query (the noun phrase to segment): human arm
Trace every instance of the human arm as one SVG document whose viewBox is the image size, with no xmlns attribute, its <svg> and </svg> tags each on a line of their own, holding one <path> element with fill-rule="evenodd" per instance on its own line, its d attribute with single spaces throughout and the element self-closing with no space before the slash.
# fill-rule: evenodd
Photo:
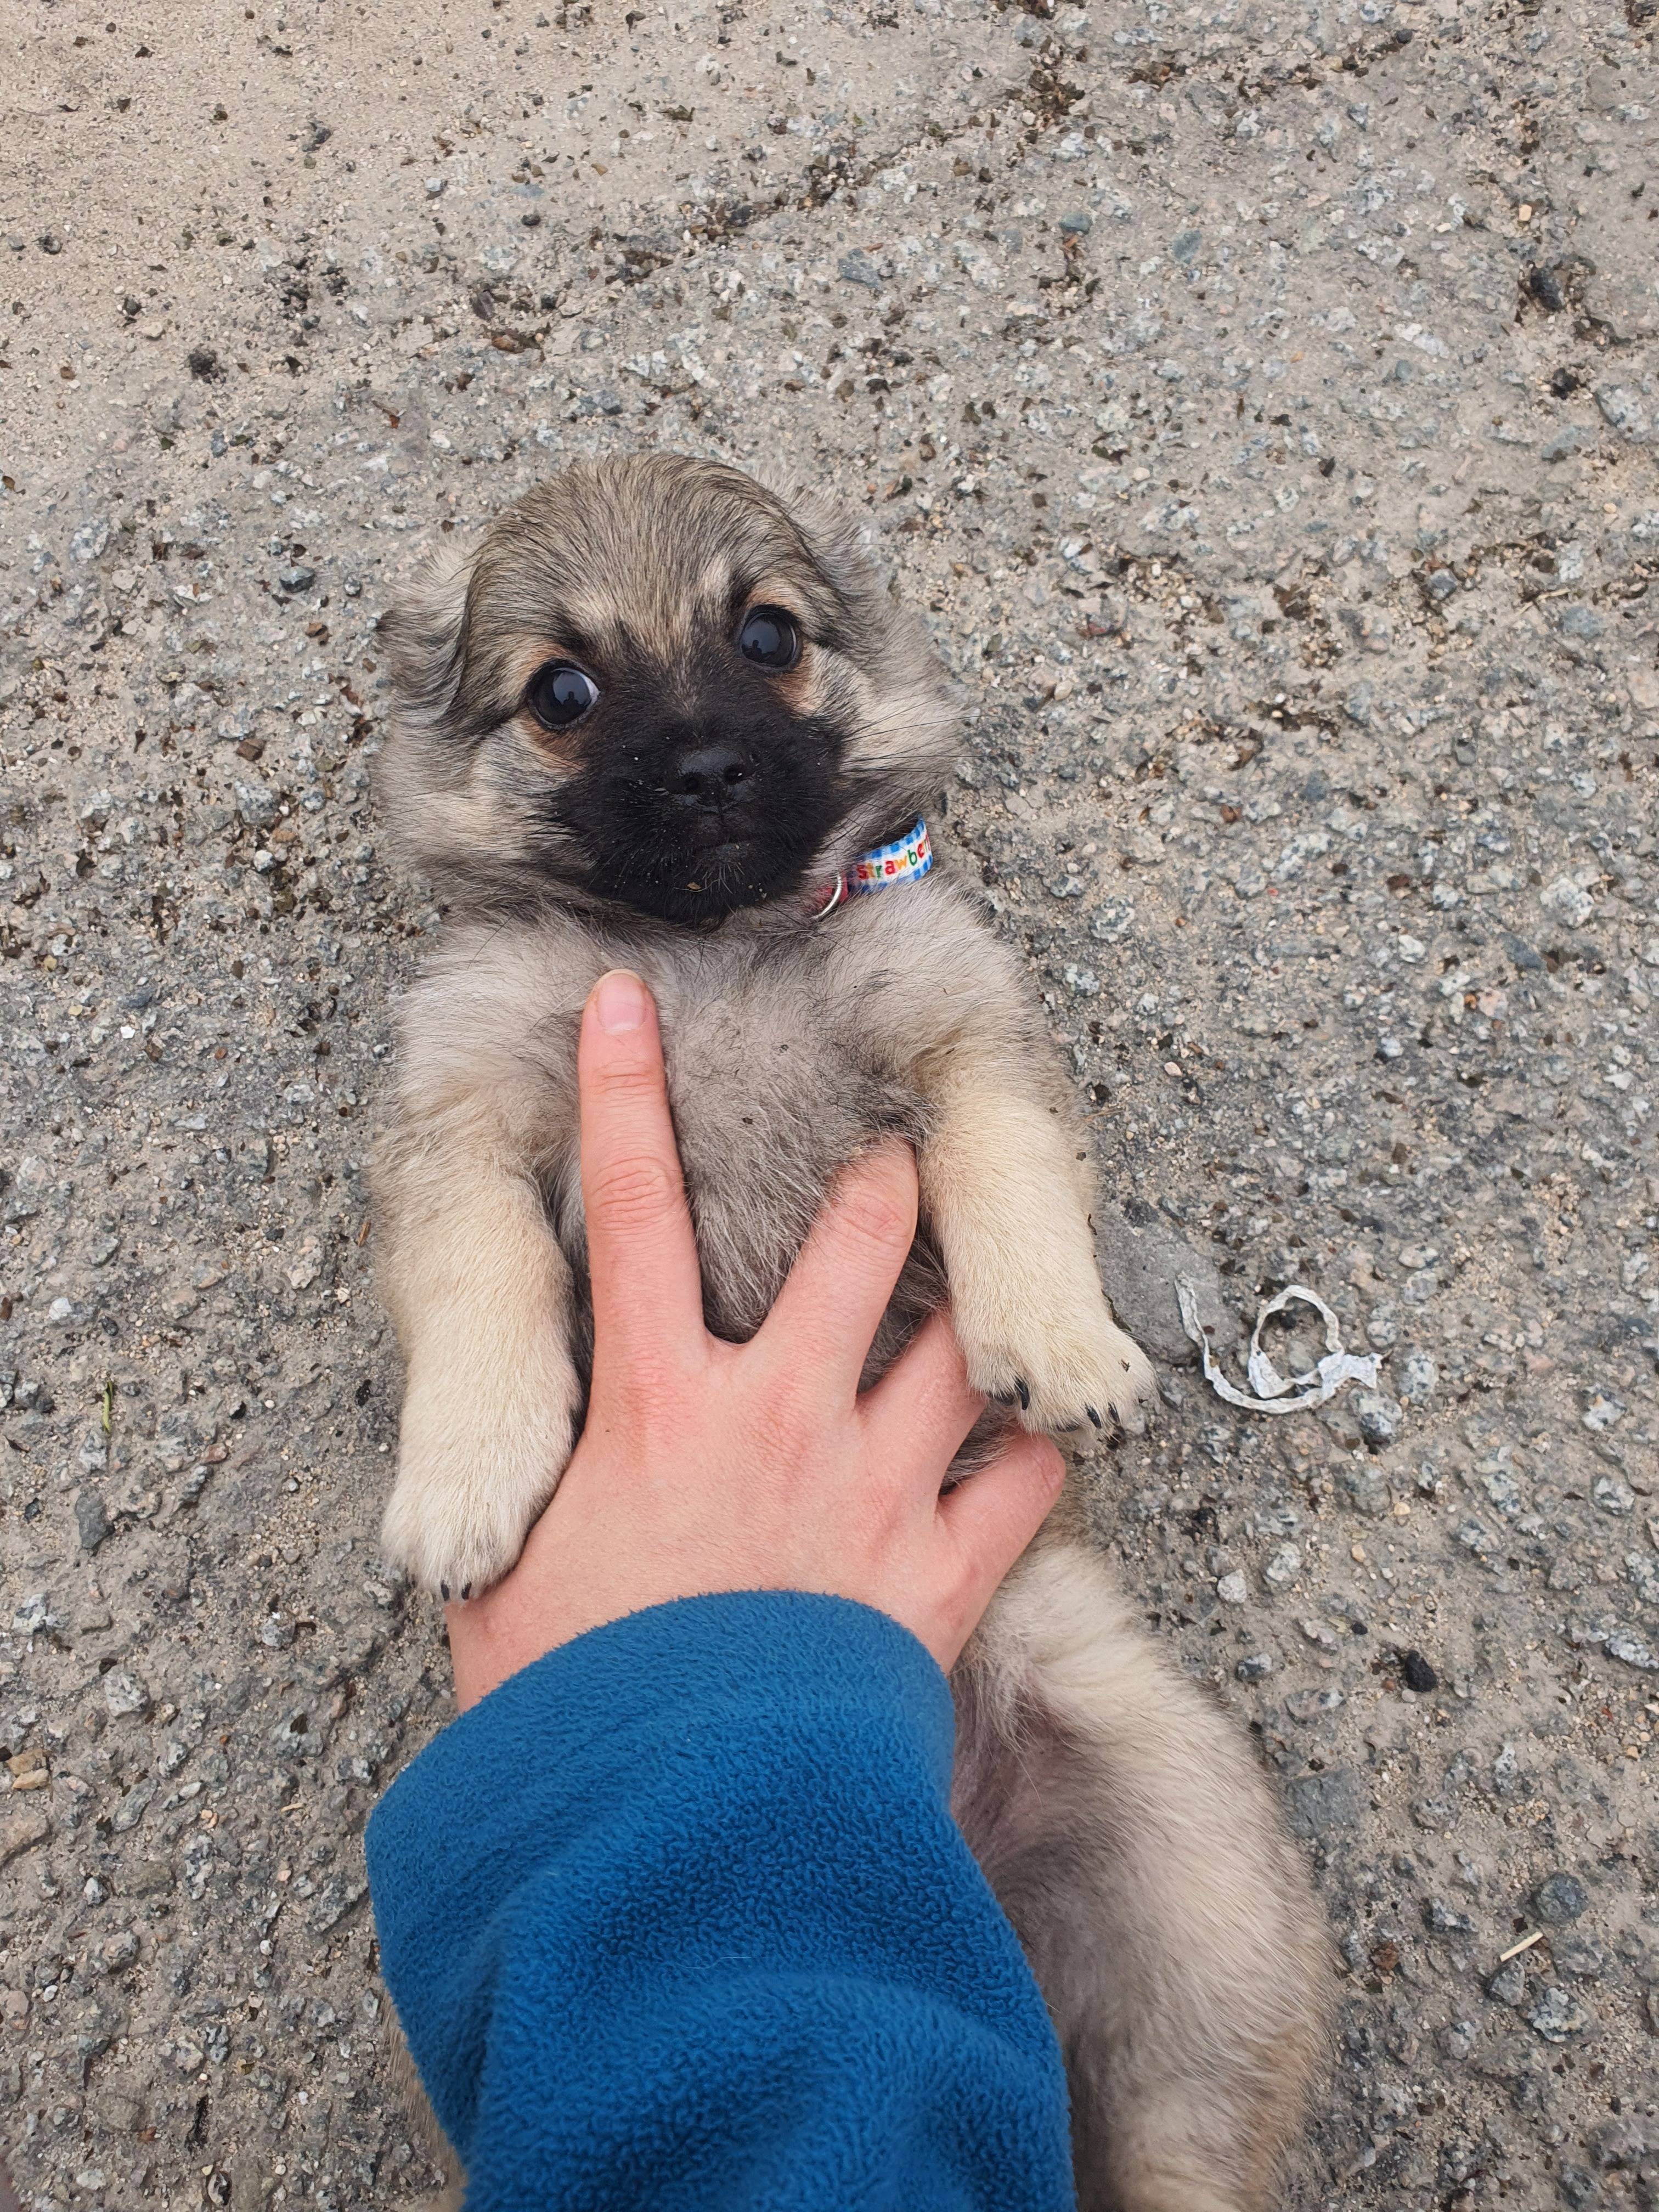
<svg viewBox="0 0 1659 2212">
<path fill-rule="evenodd" d="M 468 2212 L 558 2204 L 607 2212 L 837 2212 L 865 2203 L 927 2212 L 1056 2212 L 1071 2203 L 1064 2086 L 1052 2032 L 1013 1936 L 947 1813 L 952 1714 L 943 1675 L 910 1633 L 876 1611 L 830 1595 L 745 1591 L 661 1604 L 564 1643 L 472 1706 L 397 1782 L 369 1826 L 369 1864 L 385 1974 L 427 2090 L 469 2173 Z"/>
<path fill-rule="evenodd" d="M 875 1390 L 858 1397 L 862 1358 L 915 1232 L 915 1178 L 907 1153 L 878 1155 L 838 1194 L 763 1331 L 744 1347 L 707 1337 L 650 1006 L 635 978 L 630 1021 L 607 1030 L 591 1003 L 582 1031 L 583 1170 L 597 1340 L 589 1420 L 556 1496 L 504 1582 L 448 1616 L 462 1717 L 400 1778 L 371 1824 L 368 1848 L 384 1972 L 439 2116 L 471 2168 L 473 2212 L 517 2204 L 832 2207 L 860 2203 L 1023 2210 L 1067 2203 L 1064 2091 L 1052 2034 L 1012 1934 L 948 1815 L 951 1706 L 942 1674 L 1058 1490 L 1058 1455 L 1031 1437 L 943 1498 L 939 1483 L 980 1408 L 947 1324 L 937 1321 Z"/>
</svg>

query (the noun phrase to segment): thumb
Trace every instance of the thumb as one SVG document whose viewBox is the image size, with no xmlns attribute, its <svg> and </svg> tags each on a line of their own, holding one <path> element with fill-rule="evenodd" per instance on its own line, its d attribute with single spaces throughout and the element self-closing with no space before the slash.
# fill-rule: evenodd
<svg viewBox="0 0 1659 2212">
<path fill-rule="evenodd" d="M 994 1592 L 1036 1533 L 1060 1495 L 1066 1468 L 1060 1452 L 1045 1437 L 1020 1434 L 998 1458 L 940 1498 L 938 1510 L 956 1550 L 962 1582 L 962 1602 L 966 1619 L 963 1640 L 978 1620 Z"/>
</svg>

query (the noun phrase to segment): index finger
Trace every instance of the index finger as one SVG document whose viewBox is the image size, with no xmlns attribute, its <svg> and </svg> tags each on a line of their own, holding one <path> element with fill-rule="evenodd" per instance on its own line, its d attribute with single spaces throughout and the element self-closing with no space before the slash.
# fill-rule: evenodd
<svg viewBox="0 0 1659 2212">
<path fill-rule="evenodd" d="M 630 970 L 614 970 L 599 979 L 584 1009 L 577 1056 L 580 1112 L 580 1163 L 598 1358 L 611 1348 L 701 1340 L 703 1328 L 700 1268 L 668 1103 L 659 1024 L 654 1002 L 642 980 Z"/>
</svg>

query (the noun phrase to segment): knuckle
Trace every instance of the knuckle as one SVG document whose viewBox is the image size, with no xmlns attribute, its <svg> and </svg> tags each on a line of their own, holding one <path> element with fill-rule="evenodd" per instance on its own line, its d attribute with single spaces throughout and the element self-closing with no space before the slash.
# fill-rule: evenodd
<svg viewBox="0 0 1659 2212">
<path fill-rule="evenodd" d="M 608 1098 L 650 1100 L 659 1096 L 664 1089 L 660 1066 L 654 1059 L 612 1059 L 592 1078 L 598 1090 Z"/>
<path fill-rule="evenodd" d="M 607 1379 L 621 1387 L 607 1389 L 605 1409 L 617 1434 L 625 1438 L 629 1455 L 641 1465 L 671 1462 L 683 1443 L 694 1402 L 684 1375 L 653 1359 L 649 1347 L 629 1342 L 623 1375 Z"/>
<path fill-rule="evenodd" d="M 889 1193 L 862 1181 L 851 1185 L 842 1198 L 838 1210 L 842 1230 L 851 1239 L 885 1252 L 908 1246 L 913 1232 L 909 1212 Z"/>
<path fill-rule="evenodd" d="M 645 1154 L 610 1161 L 594 1171 L 586 1196 L 588 1216 L 606 1229 L 623 1231 L 659 1224 L 673 1212 L 679 1200 L 678 1181 L 664 1161 Z"/>
<path fill-rule="evenodd" d="M 1009 1562 L 987 1562 L 973 1557 L 960 1565 L 945 1601 L 945 1607 L 959 1635 L 965 1639 L 982 1613 L 988 1598 Z"/>
<path fill-rule="evenodd" d="M 890 1458 L 872 1462 L 866 1459 L 861 1466 L 856 1488 L 857 1526 L 875 1549 L 889 1549 L 917 1529 L 918 1519 L 915 1494 L 907 1468 Z"/>
</svg>

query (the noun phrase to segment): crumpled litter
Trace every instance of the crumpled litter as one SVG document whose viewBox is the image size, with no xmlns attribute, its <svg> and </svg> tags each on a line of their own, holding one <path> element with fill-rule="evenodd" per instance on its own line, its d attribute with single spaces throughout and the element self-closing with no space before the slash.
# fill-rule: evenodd
<svg viewBox="0 0 1659 2212">
<path fill-rule="evenodd" d="M 1224 1401 L 1244 1411 L 1271 1414 L 1291 1413 L 1323 1405 L 1350 1381 L 1376 1387 L 1381 1355 L 1352 1355 L 1343 1349 L 1338 1317 L 1322 1300 L 1304 1285 L 1290 1285 L 1261 1307 L 1250 1340 L 1246 1369 L 1253 1395 L 1241 1390 L 1228 1379 L 1216 1358 L 1199 1319 L 1195 1285 L 1182 1278 L 1175 1285 L 1180 1316 L 1186 1334 L 1200 1350 L 1204 1376 Z M 1280 1375 L 1260 1341 L 1266 1322 L 1295 1302 L 1314 1307 L 1324 1319 L 1327 1352 L 1315 1368 L 1289 1379 Z"/>
</svg>

